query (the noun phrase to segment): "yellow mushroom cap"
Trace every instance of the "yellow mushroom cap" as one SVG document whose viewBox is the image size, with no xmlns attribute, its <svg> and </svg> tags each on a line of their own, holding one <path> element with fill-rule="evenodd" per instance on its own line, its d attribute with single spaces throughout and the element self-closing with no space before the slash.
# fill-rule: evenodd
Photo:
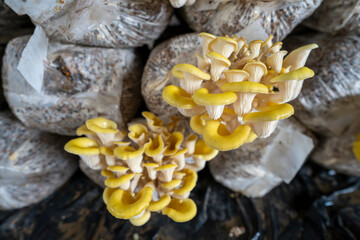
<svg viewBox="0 0 360 240">
<path fill-rule="evenodd" d="M 104 183 L 105 185 L 106 186 L 112 188 L 116 188 L 123 184 L 128 183 L 134 176 L 134 174 L 132 173 L 130 174 L 123 175 L 120 177 L 110 177 L 106 179 Z"/>
<path fill-rule="evenodd" d="M 205 38 L 209 38 L 214 39 L 217 37 L 213 35 L 205 32 L 201 32 L 201 34 L 200 32 L 198 36 L 203 38 L 204 37 Z"/>
<path fill-rule="evenodd" d="M 271 79 L 270 82 L 282 82 L 292 80 L 301 80 L 312 77 L 314 76 L 314 72 L 310 69 L 306 67 L 302 67 L 298 69 L 287 73 L 281 74 Z"/>
<path fill-rule="evenodd" d="M 237 69 L 228 69 L 230 70 L 226 70 L 223 72 L 225 76 L 227 81 L 232 82 L 240 82 L 249 78 L 249 73 L 243 70 Z"/>
<path fill-rule="evenodd" d="M 168 206 L 161 212 L 165 215 L 166 215 L 174 221 L 177 222 L 186 222 L 192 219 L 196 216 L 197 210 L 196 204 L 191 199 L 187 199 L 181 200 L 173 198 Z"/>
<path fill-rule="evenodd" d="M 118 189 L 112 193 L 107 205 L 107 209 L 114 217 L 122 219 L 128 219 L 136 216 L 142 213 L 149 205 L 151 201 L 152 195 L 154 190 L 148 186 L 141 189 L 137 194 L 135 199 L 129 192 Z"/>
<path fill-rule="evenodd" d="M 151 214 L 149 211 L 146 211 L 139 217 L 130 218 L 129 221 L 130 221 L 132 225 L 137 226 L 141 226 L 148 222 L 149 218 L 150 220 Z"/>
<path fill-rule="evenodd" d="M 86 127 L 90 130 L 97 133 L 107 133 L 109 134 L 118 132 L 117 125 L 115 122 L 102 117 L 97 117 L 99 118 L 90 119 L 86 121 Z"/>
<path fill-rule="evenodd" d="M 201 119 L 201 115 L 196 115 L 198 116 L 191 117 L 190 122 L 190 126 L 193 131 L 200 135 L 204 134 L 203 133 L 203 130 L 205 126 L 206 123 L 207 122 Z"/>
<path fill-rule="evenodd" d="M 143 154 L 144 150 L 141 146 L 138 150 L 137 150 L 132 147 L 128 146 L 118 146 L 120 147 L 116 147 L 114 151 L 115 157 L 116 155 L 119 159 L 128 160 L 136 158 Z"/>
<path fill-rule="evenodd" d="M 73 139 L 66 143 L 65 147 L 64 148 L 67 152 L 78 155 L 95 155 L 100 154 L 99 145 L 95 140 L 90 139 L 86 137 L 81 137 L 79 138 Z"/>
<path fill-rule="evenodd" d="M 178 132 L 172 132 L 168 140 L 169 144 L 168 145 L 165 149 L 164 151 L 164 155 L 172 155 L 178 151 L 180 147 L 181 143 L 182 143 L 184 138 L 182 133 Z"/>
<path fill-rule="evenodd" d="M 103 190 L 103 195 L 102 195 L 104 203 L 107 205 L 110 198 L 112 194 L 115 190 L 116 190 L 118 189 L 114 188 L 105 187 L 104 192 Z"/>
<path fill-rule="evenodd" d="M 244 81 L 246 82 L 237 82 L 225 83 L 221 88 L 222 91 L 245 92 L 246 93 L 268 93 L 269 91 L 267 86 L 263 84 L 254 82 Z"/>
<path fill-rule="evenodd" d="M 180 179 L 175 179 L 169 182 L 161 183 L 161 187 L 168 189 L 171 189 L 175 188 L 181 184 L 182 180 Z"/>
<path fill-rule="evenodd" d="M 152 201 L 147 209 L 149 211 L 150 211 L 154 212 L 163 210 L 166 206 L 168 206 L 171 200 L 171 197 L 168 195 L 164 195 L 157 201 Z"/>
<path fill-rule="evenodd" d="M 238 126 L 232 134 L 227 130 L 225 126 L 218 121 L 212 120 L 207 122 L 203 133 L 203 137 L 206 144 L 211 147 L 218 150 L 223 151 L 228 151 L 239 147 L 244 144 L 244 143 L 249 136 L 251 129 L 249 126 L 245 125 Z"/>
<path fill-rule="evenodd" d="M 121 172 L 119 173 L 126 172 L 128 169 L 129 171 L 129 168 L 122 166 L 109 166 L 108 165 L 107 170 L 114 172 Z"/>
<path fill-rule="evenodd" d="M 101 172 L 101 175 L 108 178 L 109 177 L 114 177 L 115 175 L 113 172 L 107 169 L 103 169 Z"/>
<path fill-rule="evenodd" d="M 207 161 L 213 159 L 217 155 L 219 151 L 214 149 L 213 149 L 207 145 L 203 139 L 201 139 L 197 141 L 195 145 L 195 151 L 193 155 L 194 157 L 202 159 Z"/>
<path fill-rule="evenodd" d="M 209 93 L 209 90 L 205 88 L 201 88 L 197 90 L 196 90 L 194 94 L 193 93 L 193 98 L 195 102 L 196 103 L 203 106 L 214 105 L 225 105 L 230 104 L 236 101 L 237 97 L 235 93 L 231 92 L 217 93 L 213 94 Z"/>
<path fill-rule="evenodd" d="M 174 85 L 169 85 L 164 88 L 162 95 L 164 101 L 173 106 L 185 109 L 192 109 L 197 106 L 196 104 L 189 93 L 188 93 L 183 89 Z"/>
<path fill-rule="evenodd" d="M 85 126 L 87 125 L 83 125 L 79 127 L 78 129 L 77 127 L 76 134 L 77 135 L 79 136 L 89 134 L 93 134 L 94 132 L 90 130 Z"/>
<path fill-rule="evenodd" d="M 129 131 L 128 137 L 131 139 L 135 139 L 139 138 L 142 134 L 146 134 L 148 131 L 148 130 L 144 124 L 139 123 L 137 124 L 133 124 L 128 127 Z"/>
<path fill-rule="evenodd" d="M 223 62 L 223 64 L 227 67 L 229 67 L 231 64 L 230 60 L 225 57 L 222 55 L 218 53 L 214 52 L 211 52 L 206 55 L 211 59 L 214 59 L 219 61 L 222 62 Z"/>
<path fill-rule="evenodd" d="M 287 118 L 294 114 L 294 109 L 290 104 L 284 103 L 285 104 L 280 104 L 261 107 L 257 108 L 258 112 L 252 112 L 247 114 L 243 117 L 243 121 L 247 122 L 252 121 L 274 121 Z"/>
<path fill-rule="evenodd" d="M 235 49 L 234 51 L 237 51 L 238 48 L 237 41 L 234 40 L 234 39 L 227 37 L 223 37 L 219 36 L 221 37 L 216 37 L 216 39 L 210 43 L 209 47 L 212 48 L 212 46 L 218 42 L 221 42 L 219 43 L 224 42 L 229 43 L 233 45 Z"/>
<path fill-rule="evenodd" d="M 252 142 L 258 137 L 255 132 L 251 131 L 249 136 L 245 141 L 244 143 L 251 143 Z"/>
<path fill-rule="evenodd" d="M 186 64 L 184 63 L 182 64 L 178 64 L 173 67 L 171 71 L 174 76 L 178 78 L 183 79 L 184 77 L 184 72 L 189 73 L 204 80 L 210 80 L 210 75 L 204 72 L 198 68 L 190 64 Z"/>
<path fill-rule="evenodd" d="M 114 156 L 114 155 L 113 151 L 109 148 L 104 146 L 101 146 L 100 149 L 100 153 L 106 156 Z"/>
<path fill-rule="evenodd" d="M 156 170 L 160 171 L 158 170 L 176 169 L 175 168 L 177 167 L 176 164 L 165 164 L 167 165 L 163 165 L 161 166 L 156 168 Z"/>
<path fill-rule="evenodd" d="M 148 143 L 145 144 L 144 147 L 145 154 L 151 157 L 153 157 L 158 155 L 162 153 L 164 149 L 164 142 L 160 134 L 158 136 L 154 138 L 154 140 L 150 138 Z"/>
<path fill-rule="evenodd" d="M 182 186 L 179 188 L 174 190 L 174 194 L 179 195 L 184 195 L 192 191 L 192 190 L 196 185 L 197 180 L 198 178 L 197 173 L 190 169 L 184 169 L 180 172 L 182 172 L 186 174 L 182 179 Z"/>
<path fill-rule="evenodd" d="M 156 168 L 159 167 L 159 164 L 155 163 L 144 163 L 143 166 L 146 167 Z"/>
</svg>

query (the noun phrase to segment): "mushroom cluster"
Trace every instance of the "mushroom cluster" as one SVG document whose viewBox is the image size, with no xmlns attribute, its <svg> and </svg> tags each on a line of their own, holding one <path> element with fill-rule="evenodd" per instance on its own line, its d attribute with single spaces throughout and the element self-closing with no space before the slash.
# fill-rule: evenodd
<svg viewBox="0 0 360 240">
<path fill-rule="evenodd" d="M 288 102 L 296 98 L 299 94 L 304 80 L 314 76 L 314 71 L 304 66 L 311 50 L 317 48 L 317 44 L 309 44 L 293 51 L 285 57 L 287 51 L 281 50 L 282 42 L 272 43 L 272 35 L 266 41 L 256 40 L 247 44 L 245 39 L 235 36 L 231 37 L 219 37 L 206 33 L 198 34 L 202 39 L 202 56 L 196 54 L 197 66 L 185 63 L 175 65 L 171 71 L 172 75 L 178 79 L 180 86 L 170 85 L 164 88 L 162 96 L 167 103 L 178 108 L 179 112 L 185 116 L 191 117 L 190 125 L 195 132 L 203 136 L 205 143 L 212 148 L 223 151 L 235 149 L 246 143 L 251 142 L 258 137 L 263 138 L 269 137 L 275 129 L 279 120 L 290 117 L 294 112 L 293 108 Z"/>
<path fill-rule="evenodd" d="M 170 123 L 166 125 L 160 119 L 150 112 L 143 112 L 142 114 L 146 120 L 130 124 L 127 132 L 118 130 L 115 122 L 101 117 L 89 120 L 82 126 L 77 129 L 77 135 L 83 135 L 87 137 L 80 137 L 69 141 L 65 146 L 65 150 L 71 153 L 76 154 L 92 169 L 101 170 L 101 174 L 106 177 L 103 198 L 108 210 L 114 217 L 122 219 L 129 219 L 132 224 L 138 226 L 145 224 L 149 219 L 152 212 L 161 212 L 177 222 L 185 222 L 190 220 L 196 215 L 197 209 L 195 203 L 189 197 L 191 191 L 196 185 L 198 171 L 204 168 L 206 161 L 210 160 L 216 156 L 218 151 L 207 146 L 203 140 L 192 134 L 184 138 L 184 130 L 180 130 L 179 119 L 174 117 Z"/>
</svg>

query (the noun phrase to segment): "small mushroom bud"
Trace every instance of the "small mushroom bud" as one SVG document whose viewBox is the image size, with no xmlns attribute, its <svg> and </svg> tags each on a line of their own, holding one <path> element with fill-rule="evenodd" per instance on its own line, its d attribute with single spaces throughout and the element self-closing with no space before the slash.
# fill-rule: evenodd
<svg viewBox="0 0 360 240">
<path fill-rule="evenodd" d="M 148 175 L 151 180 L 155 180 L 156 178 L 157 171 L 156 168 L 159 167 L 159 164 L 153 163 L 144 163 L 143 165 L 147 170 Z"/>
<path fill-rule="evenodd" d="M 129 126 L 128 131 L 129 129 L 128 137 L 133 141 L 140 146 L 143 146 L 148 140 L 149 134 L 147 129 L 145 125 L 139 123 L 137 124 L 133 124 Z"/>
<path fill-rule="evenodd" d="M 211 62 L 211 67 L 210 71 L 212 79 L 214 82 L 218 81 L 222 73 L 225 69 L 231 65 L 231 63 L 227 58 L 222 55 L 215 52 L 211 52 L 207 54 L 207 56 Z"/>
<path fill-rule="evenodd" d="M 248 79 L 250 77 L 249 73 L 243 70 L 235 69 L 232 69 L 224 71 L 225 78 L 227 81 L 228 82 L 241 82 Z"/>
<path fill-rule="evenodd" d="M 287 53 L 288 52 L 283 50 L 275 53 L 274 53 L 268 57 L 266 61 L 266 65 L 267 65 L 273 70 L 279 74 L 282 69 L 283 62 L 283 58 Z"/>
<path fill-rule="evenodd" d="M 244 70 L 248 72 L 250 76 L 248 80 L 249 81 L 259 83 L 262 77 L 267 74 L 267 68 L 265 64 L 259 61 L 254 61 L 246 64 L 243 69 Z"/>
<path fill-rule="evenodd" d="M 209 45 L 209 49 L 213 52 L 215 52 L 225 57 L 225 58 L 229 58 L 232 53 L 237 51 L 238 50 L 238 46 L 236 40 L 226 37 L 216 37 L 216 39 L 212 41 Z"/>
<path fill-rule="evenodd" d="M 198 34 L 200 35 L 198 36 L 202 38 L 202 48 L 203 58 L 206 59 L 207 59 L 207 55 L 209 52 L 209 45 L 215 38 L 216 40 L 216 36 L 215 36 L 211 34 L 202 32 L 202 33 Z"/>
<path fill-rule="evenodd" d="M 166 164 L 168 165 L 163 165 L 155 169 L 158 171 L 159 175 L 158 174 L 158 179 L 164 182 L 168 182 L 172 180 L 172 176 L 174 172 L 177 165 L 173 164 Z"/>
</svg>

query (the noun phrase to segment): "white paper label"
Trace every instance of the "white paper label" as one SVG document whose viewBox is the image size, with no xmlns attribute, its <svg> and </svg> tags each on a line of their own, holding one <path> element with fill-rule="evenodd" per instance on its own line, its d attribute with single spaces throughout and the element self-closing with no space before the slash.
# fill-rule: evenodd
<svg viewBox="0 0 360 240">
<path fill-rule="evenodd" d="M 24 78 L 36 91 L 40 92 L 43 84 L 44 68 L 44 60 L 47 56 L 48 44 L 49 41 L 45 33 L 41 27 L 37 26 L 35 29 L 34 33 L 27 44 L 22 53 L 22 55 L 17 68 Z"/>
<path fill-rule="evenodd" d="M 266 152 L 261 160 L 262 165 L 264 165 L 267 170 L 284 180 L 284 182 L 289 183 L 295 176 L 303 164 L 307 157 L 314 147 L 313 140 L 309 137 L 302 133 L 293 129 L 285 128 L 281 128 L 277 136 L 273 140 L 271 144 L 267 147 Z"/>
</svg>

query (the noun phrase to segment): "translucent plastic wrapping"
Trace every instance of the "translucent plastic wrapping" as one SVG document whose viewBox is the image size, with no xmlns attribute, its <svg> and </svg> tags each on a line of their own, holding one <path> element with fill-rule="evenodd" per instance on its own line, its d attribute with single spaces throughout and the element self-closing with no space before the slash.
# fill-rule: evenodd
<svg viewBox="0 0 360 240">
<path fill-rule="evenodd" d="M 349 134 L 349 135 L 326 137 L 320 140 L 319 148 L 315 151 L 311 158 L 314 161 L 329 169 L 332 169 L 344 174 L 355 176 L 360 176 L 360 162 L 356 159 L 352 150 L 354 142 L 356 138 L 356 134 Z"/>
<path fill-rule="evenodd" d="M 255 39 L 266 40 L 268 35 L 274 35 L 274 42 L 283 40 L 292 30 L 296 26 L 303 20 L 312 14 L 315 9 L 320 5 L 321 0 L 289 1 L 264 1 L 233 0 L 220 4 L 215 10 L 198 10 L 198 8 L 192 6 L 186 7 L 182 9 L 182 15 L 191 28 L 198 32 L 206 32 L 217 35 L 234 35 L 243 36 L 250 41 Z M 198 0 L 195 6 L 201 2 L 210 2 L 207 0 Z"/>
<path fill-rule="evenodd" d="M 272 189 L 283 181 L 289 183 L 295 176 L 316 144 L 316 140 L 312 134 L 303 126 L 294 119 L 286 119 L 279 122 L 279 125 L 275 131 L 270 137 L 263 139 L 258 139 L 251 143 L 243 145 L 240 149 L 227 152 L 221 152 L 218 157 L 209 163 L 211 172 L 215 180 L 234 191 L 239 192 L 249 197 L 262 197 Z"/>
<path fill-rule="evenodd" d="M 180 115 L 176 108 L 166 103 L 162 98 L 162 92 L 165 86 L 173 84 L 178 86 L 178 80 L 170 75 L 166 76 L 172 67 L 178 63 L 185 62 L 192 64 L 196 63 L 195 52 L 201 53 L 201 40 L 195 32 L 191 34 L 186 34 L 175 37 L 162 43 L 153 49 L 151 53 L 144 69 L 141 86 L 142 94 L 145 100 L 148 109 L 157 115 L 161 116 Z"/>
<path fill-rule="evenodd" d="M 15 1 L 7 3 L 20 13 L 25 13 L 32 17 L 33 21 L 43 27 L 48 36 L 59 41 L 63 42 L 93 46 L 111 47 L 115 48 L 122 47 L 137 47 L 146 44 L 151 45 L 160 35 L 166 27 L 170 19 L 172 12 L 171 4 L 166 0 L 83 0 L 61 1 L 64 3 L 60 5 L 58 0 L 41 0 L 41 8 L 34 3 L 30 3 L 19 1 Z M 54 8 L 59 10 L 53 12 Z M 42 16 L 46 13 L 46 17 Z"/>
<path fill-rule="evenodd" d="M 307 19 L 304 23 L 308 26 L 324 32 L 334 33 L 339 31 L 351 33 L 356 33 L 360 34 L 360 0 L 325 0 L 309 19 Z"/>
<path fill-rule="evenodd" d="M 0 124 L 2 128 L 0 138 L 0 150 L 2 154 L 0 161 L 0 209 L 6 210 L 24 207 L 41 201 L 52 193 L 65 182 L 67 181 L 77 168 L 77 162 L 72 156 L 64 151 L 63 147 L 67 139 L 60 136 L 42 132 L 33 129 L 29 129 L 24 126 L 9 112 L 0 112 Z"/>
<path fill-rule="evenodd" d="M 3 71 L 3 85 L 5 96 L 13 113 L 28 127 L 35 127 L 45 131 L 67 135 L 75 135 L 76 128 L 82 125 L 87 119 L 99 116 L 104 116 L 114 120 L 121 126 L 129 120 L 136 112 L 141 102 L 140 93 L 140 83 L 141 65 L 137 56 L 133 50 L 121 49 L 109 49 L 66 45 L 55 42 L 50 42 L 46 58 L 44 62 L 45 67 L 43 80 L 39 91 L 35 90 L 17 69 L 22 52 L 29 38 L 21 37 L 13 40 L 8 44 L 4 58 Z M 33 62 L 27 62 L 28 66 L 35 69 Z"/>
<path fill-rule="evenodd" d="M 314 70 L 315 74 L 314 78 L 304 82 L 302 91 L 299 96 L 294 102 L 295 116 L 308 127 L 314 131 L 323 135 L 329 136 L 334 135 L 343 135 L 347 133 L 354 134 L 360 132 L 360 128 L 358 127 L 360 112 L 360 83 L 359 79 L 360 73 L 360 37 L 357 35 L 348 35 L 332 37 L 324 35 L 322 39 L 318 41 L 319 48 L 316 52 L 310 56 L 308 66 Z M 306 42 L 307 38 L 296 37 L 298 41 Z"/>
</svg>

